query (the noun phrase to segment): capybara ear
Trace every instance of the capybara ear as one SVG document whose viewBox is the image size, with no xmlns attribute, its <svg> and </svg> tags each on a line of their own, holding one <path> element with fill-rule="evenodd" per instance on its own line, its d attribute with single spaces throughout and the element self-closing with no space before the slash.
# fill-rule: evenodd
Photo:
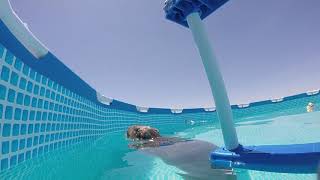
<svg viewBox="0 0 320 180">
<path fill-rule="evenodd" d="M 133 139 L 137 138 L 137 134 L 138 128 L 137 126 L 132 126 L 128 128 L 127 133 L 127 138 L 129 138 Z"/>
</svg>

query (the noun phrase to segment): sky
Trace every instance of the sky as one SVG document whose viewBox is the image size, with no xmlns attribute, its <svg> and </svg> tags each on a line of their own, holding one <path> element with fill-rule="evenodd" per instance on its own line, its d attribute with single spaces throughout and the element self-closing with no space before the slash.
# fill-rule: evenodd
<svg viewBox="0 0 320 180">
<path fill-rule="evenodd" d="M 189 29 L 173 23 L 165 19 L 163 8 L 164 0 L 54 0 L 11 0 L 13 8 L 22 20 L 27 23 L 29 28 L 50 50 L 54 54 L 84 80 L 99 92 L 108 97 L 133 104 L 146 107 L 189 108 L 202 107 L 213 107 L 214 103 L 204 69 Z M 205 25 L 219 63 L 230 99 L 231 104 L 245 103 L 292 95 L 320 88 L 320 0 L 267 0 L 231 0 L 203 21 Z"/>
</svg>

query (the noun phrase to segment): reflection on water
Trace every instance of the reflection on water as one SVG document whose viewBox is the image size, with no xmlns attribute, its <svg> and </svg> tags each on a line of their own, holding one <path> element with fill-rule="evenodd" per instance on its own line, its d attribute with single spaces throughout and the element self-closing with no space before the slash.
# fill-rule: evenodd
<svg viewBox="0 0 320 180">
<path fill-rule="evenodd" d="M 273 122 L 273 120 L 261 120 L 259 121 L 254 121 L 244 122 L 236 123 L 235 126 L 237 127 L 242 126 L 246 126 L 259 125 L 263 125 L 268 124 Z"/>
</svg>

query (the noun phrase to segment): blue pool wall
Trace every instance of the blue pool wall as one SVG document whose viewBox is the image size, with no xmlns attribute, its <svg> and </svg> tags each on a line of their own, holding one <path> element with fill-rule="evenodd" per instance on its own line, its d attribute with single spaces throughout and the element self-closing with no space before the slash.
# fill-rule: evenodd
<svg viewBox="0 0 320 180">
<path fill-rule="evenodd" d="M 185 109 L 178 113 L 173 113 L 171 109 L 159 108 L 151 108 L 146 112 L 139 112 L 135 105 L 115 100 L 109 105 L 100 102 L 97 97 L 97 92 L 66 66 L 50 52 L 44 58 L 36 59 L 11 33 L 0 20 L 0 144 L 0 171 L 3 171 L 29 159 L 37 157 L 59 148 L 70 146 L 83 141 L 95 139 L 110 133 L 125 131 L 127 127 L 133 124 L 144 124 L 158 127 L 170 125 L 180 125 L 192 119 L 195 123 L 217 121 L 216 111 L 207 111 L 203 108 Z M 304 93 L 297 95 L 283 98 L 281 102 L 266 101 L 251 103 L 249 107 L 232 106 L 233 114 L 236 120 L 255 115 L 275 113 L 281 110 L 297 109 L 297 112 L 304 112 L 306 103 L 311 102 L 319 102 L 319 95 L 310 95 Z"/>
</svg>

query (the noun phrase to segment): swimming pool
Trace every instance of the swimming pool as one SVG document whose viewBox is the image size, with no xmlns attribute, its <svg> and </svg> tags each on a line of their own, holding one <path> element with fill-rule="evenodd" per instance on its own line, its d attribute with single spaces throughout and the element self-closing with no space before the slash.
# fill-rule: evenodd
<svg viewBox="0 0 320 180">
<path fill-rule="evenodd" d="M 124 133 L 128 126 L 135 124 L 141 124 L 153 126 L 160 129 L 162 135 L 176 136 L 207 141 L 222 146 L 222 135 L 215 108 L 173 109 L 141 107 L 112 99 L 103 96 L 75 74 L 38 41 L 20 21 L 12 21 L 16 16 L 6 16 L 0 20 L 0 132 L 0 179 L 131 179 L 181 179 L 184 172 L 175 166 L 167 164 L 161 159 L 128 148 L 128 142 L 124 137 Z M 233 105 L 232 111 L 241 143 L 248 145 L 306 143 L 319 141 L 319 112 L 305 113 L 307 104 L 312 101 L 316 106 L 315 112 L 319 110 L 320 96 L 318 91 L 313 91 L 292 96 L 247 104 Z M 271 179 L 298 179 L 315 178 L 315 174 L 286 174 L 239 170 L 235 170 L 238 179 L 243 179 L 267 177 Z"/>
<path fill-rule="evenodd" d="M 1 179 L 120 179 L 183 179 L 179 174 L 185 172 L 171 165 L 168 165 L 159 158 L 151 156 L 135 150 L 127 148 L 128 143 L 123 132 L 118 133 L 112 133 L 102 137 L 92 142 L 85 142 L 49 153 L 41 157 L 27 161 L 11 169 L 0 174 Z M 299 143 L 316 142 L 320 139 L 320 135 L 318 131 L 320 127 L 320 112 L 306 113 L 299 113 L 299 109 L 293 109 L 289 115 L 284 111 L 280 111 L 274 114 L 264 114 L 237 119 L 236 127 L 241 141 L 246 144 L 286 144 Z M 217 122 L 213 122 L 200 125 L 180 125 L 171 128 L 159 126 L 161 132 L 165 134 L 194 139 L 208 141 L 223 147 L 222 133 Z M 316 174 L 292 174 L 255 171 L 235 170 L 238 179 L 294 179 L 316 179 Z"/>
</svg>

